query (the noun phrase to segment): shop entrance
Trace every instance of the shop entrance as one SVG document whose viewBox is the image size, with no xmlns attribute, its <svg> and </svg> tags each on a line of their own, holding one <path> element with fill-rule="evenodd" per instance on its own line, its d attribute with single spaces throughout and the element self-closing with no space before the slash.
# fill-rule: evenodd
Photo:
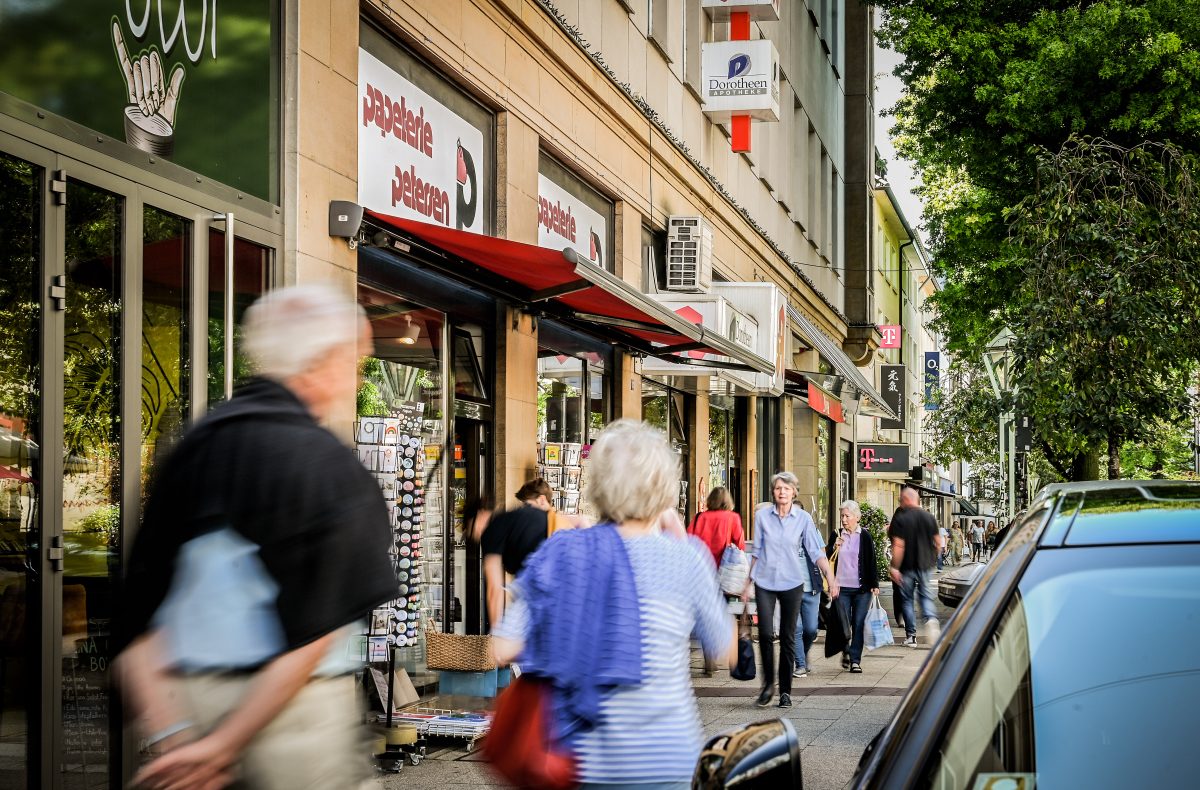
<svg viewBox="0 0 1200 790">
<path fill-rule="evenodd" d="M 225 396 L 231 375 L 245 367 L 234 350 L 224 352 L 233 319 L 268 286 L 272 253 L 265 236 L 237 239 L 228 262 L 237 277 L 225 277 L 224 223 L 211 227 L 220 207 L 191 204 L 13 137 L 0 134 L 0 451 L 0 787 L 103 788 L 123 786 L 122 714 L 111 683 L 113 595 L 139 514 L 144 484 L 157 458 L 210 403 Z"/>
<path fill-rule="evenodd" d="M 462 525 L 463 509 L 466 503 L 487 498 L 490 492 L 491 471 L 489 465 L 491 438 L 491 422 L 480 419 L 483 411 L 491 411 L 474 404 L 458 401 L 456 405 L 456 415 L 454 426 L 455 456 L 453 490 L 457 522 Z M 486 610 L 481 572 L 481 559 L 479 543 L 465 539 L 464 526 L 459 529 L 454 556 L 454 579 L 452 604 L 458 617 L 452 617 L 456 632 L 471 634 L 484 633 Z"/>
</svg>

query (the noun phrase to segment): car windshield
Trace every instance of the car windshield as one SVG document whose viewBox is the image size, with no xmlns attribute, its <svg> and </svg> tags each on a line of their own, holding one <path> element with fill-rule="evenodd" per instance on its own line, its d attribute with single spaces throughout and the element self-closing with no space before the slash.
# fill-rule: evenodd
<svg viewBox="0 0 1200 790">
<path fill-rule="evenodd" d="M 1200 707 L 1200 545 L 1049 550 L 1037 553 L 988 644 L 927 773 L 927 785 L 940 790 L 979 788 L 1173 787 L 1191 785 L 1196 774 L 1187 757 L 1196 742 L 1196 712 Z"/>
</svg>

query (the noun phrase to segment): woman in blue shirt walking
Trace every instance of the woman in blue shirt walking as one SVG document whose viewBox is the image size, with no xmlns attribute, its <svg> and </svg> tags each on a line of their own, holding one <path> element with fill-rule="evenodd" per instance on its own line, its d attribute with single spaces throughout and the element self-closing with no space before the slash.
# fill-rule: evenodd
<svg viewBox="0 0 1200 790">
<path fill-rule="evenodd" d="M 780 693 L 778 707 L 791 708 L 791 685 L 794 665 L 798 666 L 795 641 L 798 615 L 803 606 L 803 649 L 805 654 L 815 636 L 821 589 L 821 573 L 828 582 L 830 598 L 836 598 L 839 593 L 838 585 L 824 552 L 824 544 L 810 516 L 794 502 L 798 485 L 797 476 L 787 471 L 778 473 L 772 479 L 773 507 L 760 509 L 755 515 L 753 548 L 751 552 L 750 580 L 742 594 L 742 601 L 748 601 L 751 581 L 755 586 L 763 685 L 756 703 L 759 707 L 768 707 L 774 694 L 775 667 L 773 621 L 776 603 L 780 608 L 779 659 L 778 680 Z"/>
</svg>

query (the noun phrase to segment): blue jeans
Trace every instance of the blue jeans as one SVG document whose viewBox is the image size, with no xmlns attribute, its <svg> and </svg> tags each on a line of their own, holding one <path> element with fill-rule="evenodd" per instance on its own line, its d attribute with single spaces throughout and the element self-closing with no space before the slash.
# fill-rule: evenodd
<svg viewBox="0 0 1200 790">
<path fill-rule="evenodd" d="M 937 615 L 935 607 L 935 593 L 931 580 L 931 573 L 930 569 L 906 571 L 902 575 L 902 580 L 900 590 L 906 633 L 907 637 L 916 637 L 916 619 L 914 615 L 914 595 L 919 595 L 925 623 L 930 621 L 937 622 Z"/>
<path fill-rule="evenodd" d="M 797 669 L 806 669 L 808 652 L 817 635 L 821 595 L 820 587 L 814 593 L 801 592 L 799 609 L 796 626 L 796 659 L 795 664 Z"/>
<path fill-rule="evenodd" d="M 851 623 L 852 633 L 848 648 L 850 661 L 854 663 L 861 663 L 864 645 L 864 635 L 865 619 L 873 596 L 869 589 L 842 587 L 840 593 L 838 603 L 846 614 L 847 620 Z"/>
</svg>

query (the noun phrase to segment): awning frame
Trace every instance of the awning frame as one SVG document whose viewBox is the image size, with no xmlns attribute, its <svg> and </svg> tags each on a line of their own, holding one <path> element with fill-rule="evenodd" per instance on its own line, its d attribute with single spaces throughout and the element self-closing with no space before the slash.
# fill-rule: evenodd
<svg viewBox="0 0 1200 790">
<path fill-rule="evenodd" d="M 869 416 L 879 416 L 889 419 L 897 419 L 895 413 L 885 401 L 883 397 L 867 379 L 862 372 L 836 343 L 822 332 L 815 324 L 789 303 L 786 308 L 790 320 L 799 327 L 801 336 L 808 342 L 810 348 L 814 349 L 832 365 L 839 375 L 845 378 L 847 384 L 858 390 L 863 398 L 870 401 L 876 414 Z"/>
<path fill-rule="evenodd" d="M 681 351 L 706 349 L 732 360 L 728 362 L 704 360 L 705 366 L 766 373 L 774 372 L 774 364 L 724 337 L 676 314 L 607 271 L 584 259 L 573 250 L 565 249 L 560 253 L 573 270 L 573 280 L 536 291 L 466 259 L 438 247 L 403 228 L 391 225 L 385 215 L 367 212 L 362 221 L 367 230 L 360 232 L 360 243 L 367 243 L 381 231 L 409 247 L 402 254 L 415 262 L 450 278 L 468 283 L 499 299 L 511 302 L 532 315 L 548 317 L 608 342 L 617 343 L 640 355 L 658 357 L 673 362 L 689 364 L 688 358 L 675 356 Z M 643 313 L 659 320 L 660 324 L 650 324 L 617 317 L 584 313 L 557 302 L 558 297 L 586 290 L 592 287 L 599 288 Z M 658 346 L 625 330 L 678 335 L 683 342 Z M 540 254 L 554 251 L 536 248 Z M 378 245 L 393 250 L 392 244 Z M 604 326 L 604 332 L 597 332 L 597 326 Z M 509 244 L 520 243 L 496 239 Z"/>
</svg>

